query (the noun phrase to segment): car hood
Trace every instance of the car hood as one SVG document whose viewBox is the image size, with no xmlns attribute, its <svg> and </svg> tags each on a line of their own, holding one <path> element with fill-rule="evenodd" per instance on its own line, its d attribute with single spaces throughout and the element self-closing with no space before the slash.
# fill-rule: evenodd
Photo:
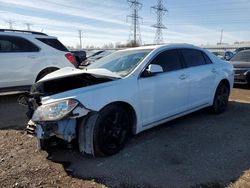
<svg viewBox="0 0 250 188">
<path fill-rule="evenodd" d="M 38 81 L 38 82 L 42 82 L 51 80 L 61 78 L 77 75 L 85 74 L 89 74 L 97 78 L 101 78 L 104 77 L 112 79 L 121 78 L 120 76 L 106 69 L 85 69 L 83 70 L 69 67 L 65 67 L 65 68 L 60 69 L 47 75 Z"/>
<path fill-rule="evenodd" d="M 242 61 L 230 61 L 234 67 L 235 68 L 250 68 L 250 62 Z"/>
<path fill-rule="evenodd" d="M 34 84 L 33 84 L 31 88 L 30 95 L 39 97 L 52 95 L 79 88 L 87 87 L 112 81 L 119 79 L 120 77 L 113 73 L 105 69 L 97 69 L 83 70 L 67 67 L 69 68 L 64 68 L 49 74 Z"/>
</svg>

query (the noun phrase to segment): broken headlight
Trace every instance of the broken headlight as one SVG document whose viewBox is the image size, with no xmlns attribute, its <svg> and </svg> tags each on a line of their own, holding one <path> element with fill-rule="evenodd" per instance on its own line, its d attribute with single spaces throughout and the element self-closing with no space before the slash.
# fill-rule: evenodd
<svg viewBox="0 0 250 188">
<path fill-rule="evenodd" d="M 67 99 L 69 100 L 64 100 L 48 104 L 43 105 L 38 107 L 34 113 L 32 119 L 34 122 L 45 121 L 55 121 L 59 120 L 63 118 L 71 112 L 79 103 L 78 101 L 71 99 Z"/>
</svg>

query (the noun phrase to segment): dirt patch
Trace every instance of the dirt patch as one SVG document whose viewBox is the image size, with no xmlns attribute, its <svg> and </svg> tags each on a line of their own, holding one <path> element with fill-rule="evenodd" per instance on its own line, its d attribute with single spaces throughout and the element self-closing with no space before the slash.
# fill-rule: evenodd
<svg viewBox="0 0 250 188">
<path fill-rule="evenodd" d="M 248 86 L 237 86 L 237 88 L 233 89 L 233 93 L 232 91 L 230 98 L 232 100 L 237 100 L 245 102 L 249 102 L 250 104 L 250 87 Z"/>
<path fill-rule="evenodd" d="M 1 150 L 0 159 L 0 183 L 1 187 L 63 187 L 81 187 L 102 188 L 106 186 L 98 184 L 94 181 L 86 181 L 70 177 L 65 171 L 64 167 L 60 164 L 54 163 L 47 159 L 48 155 L 46 152 L 36 152 L 36 143 L 35 139 L 28 138 L 24 131 L 6 130 L 2 130 L 0 133 L 0 146 Z"/>
</svg>

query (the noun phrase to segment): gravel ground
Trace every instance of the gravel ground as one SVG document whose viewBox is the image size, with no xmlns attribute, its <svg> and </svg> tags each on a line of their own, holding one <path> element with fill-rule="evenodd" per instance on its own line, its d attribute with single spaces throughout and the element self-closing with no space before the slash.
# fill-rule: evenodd
<svg viewBox="0 0 250 188">
<path fill-rule="evenodd" d="M 213 115 L 204 110 L 192 114 L 178 119 L 144 132 L 132 138 L 124 149 L 118 154 L 114 156 L 105 158 L 94 158 L 80 155 L 75 149 L 70 150 L 62 147 L 48 152 L 36 152 L 36 143 L 34 138 L 29 138 L 22 130 L 27 120 L 24 115 L 24 108 L 15 103 L 17 96 L 0 97 L 0 116 L 1 120 L 0 125 L 0 165 L 0 187 L 118 187 L 219 187 L 229 186 L 230 188 L 243 187 L 250 187 L 250 118 L 249 114 L 250 110 L 250 90 L 245 88 L 238 88 L 233 90 L 228 109 L 224 114 L 218 115 Z"/>
<path fill-rule="evenodd" d="M 62 165 L 54 163 L 47 159 L 48 155 L 46 152 L 40 152 L 36 151 L 36 144 L 35 139 L 27 139 L 27 135 L 24 131 L 6 130 L 2 130 L 0 133 L 0 146 L 1 150 L 0 159 L 0 187 L 13 187 L 17 188 L 26 187 L 82 187 L 89 187 L 98 188 L 105 187 L 104 185 L 98 184 L 93 181 L 84 181 L 74 178 L 70 177 L 65 171 Z"/>
</svg>

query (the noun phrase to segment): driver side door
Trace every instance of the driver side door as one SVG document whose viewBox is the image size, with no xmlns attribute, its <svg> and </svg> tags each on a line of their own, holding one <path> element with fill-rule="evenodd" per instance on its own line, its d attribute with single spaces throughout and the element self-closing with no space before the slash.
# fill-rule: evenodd
<svg viewBox="0 0 250 188">
<path fill-rule="evenodd" d="M 178 50 L 167 50 L 160 53 L 154 58 L 152 60 L 150 64 L 158 64 L 163 68 L 163 72 L 147 77 L 141 76 L 138 81 L 140 95 L 140 105 L 142 113 L 143 127 L 150 126 L 150 124 L 154 123 L 158 121 L 163 121 L 166 119 L 179 114 L 187 110 L 188 106 L 189 73 L 184 64 L 179 54 Z"/>
</svg>

